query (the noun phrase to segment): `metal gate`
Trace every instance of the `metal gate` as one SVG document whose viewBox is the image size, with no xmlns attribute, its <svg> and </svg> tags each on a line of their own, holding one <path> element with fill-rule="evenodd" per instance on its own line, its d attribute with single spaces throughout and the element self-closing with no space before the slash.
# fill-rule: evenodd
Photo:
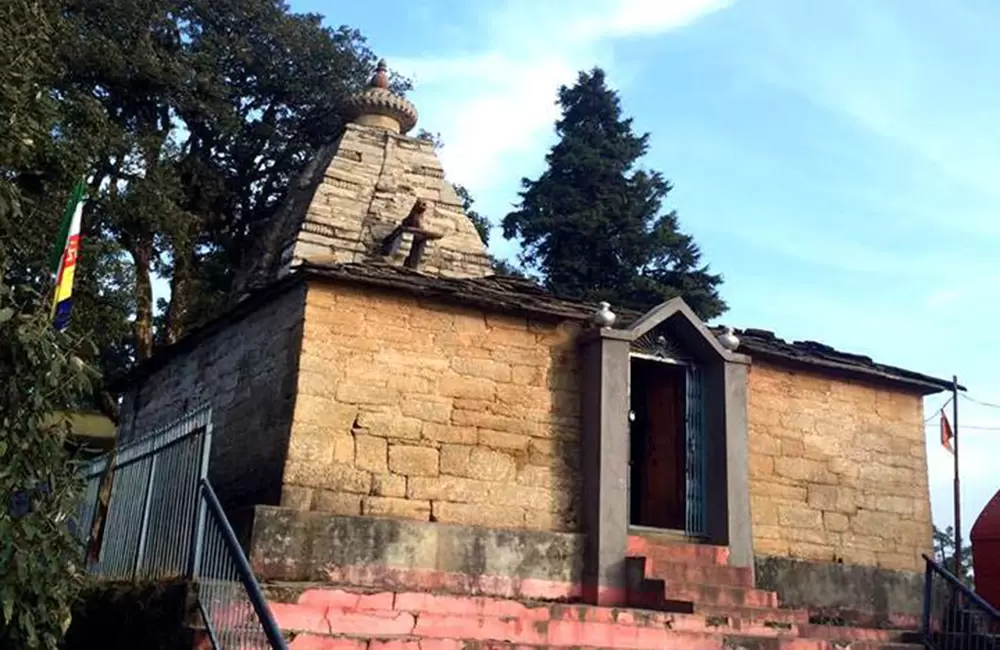
<svg viewBox="0 0 1000 650">
<path fill-rule="evenodd" d="M 208 456 L 211 445 L 211 408 L 203 407 L 121 449 L 116 453 L 95 459 L 85 471 L 87 486 L 77 512 L 77 524 L 81 541 L 87 542 L 98 504 L 99 490 L 108 462 L 112 462 L 112 485 L 99 559 L 88 568 L 91 573 L 112 580 L 156 579 L 190 575 L 204 522 L 205 514 L 199 498 L 199 480 L 207 478 Z"/>
<path fill-rule="evenodd" d="M 706 530 L 705 493 L 706 453 L 703 400 L 702 395 L 702 374 L 697 365 L 687 365 L 686 372 L 685 425 L 686 447 L 685 487 L 686 491 L 686 532 L 689 536 L 698 537 L 704 536 Z"/>
</svg>

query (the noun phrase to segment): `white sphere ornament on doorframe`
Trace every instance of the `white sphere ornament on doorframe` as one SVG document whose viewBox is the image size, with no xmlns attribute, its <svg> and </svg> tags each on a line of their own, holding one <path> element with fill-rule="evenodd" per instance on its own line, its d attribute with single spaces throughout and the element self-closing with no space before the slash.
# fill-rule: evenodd
<svg viewBox="0 0 1000 650">
<path fill-rule="evenodd" d="M 717 337 L 720 344 L 723 348 L 729 351 L 735 351 L 738 347 L 740 343 L 739 338 L 735 335 L 732 327 L 724 327 L 722 333 Z"/>
<path fill-rule="evenodd" d="M 599 327 L 611 327 L 615 322 L 617 317 L 610 309 L 610 304 L 607 302 L 600 302 L 597 309 L 592 316 L 592 322 Z"/>
</svg>

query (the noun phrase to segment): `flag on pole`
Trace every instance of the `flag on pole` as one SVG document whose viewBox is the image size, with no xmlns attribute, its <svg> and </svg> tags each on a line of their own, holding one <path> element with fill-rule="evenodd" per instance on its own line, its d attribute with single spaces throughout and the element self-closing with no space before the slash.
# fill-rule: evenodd
<svg viewBox="0 0 1000 650">
<path fill-rule="evenodd" d="M 944 448 L 951 453 L 955 453 L 952 442 L 954 436 L 951 426 L 942 408 L 940 416 L 940 429 L 941 443 Z"/>
<path fill-rule="evenodd" d="M 52 260 L 52 271 L 55 276 L 55 287 L 52 306 L 53 327 L 58 331 L 65 331 L 69 325 L 72 305 L 72 294 L 75 271 L 79 250 L 82 213 L 84 202 L 85 184 L 81 181 L 75 187 L 65 210 L 59 236 Z"/>
</svg>

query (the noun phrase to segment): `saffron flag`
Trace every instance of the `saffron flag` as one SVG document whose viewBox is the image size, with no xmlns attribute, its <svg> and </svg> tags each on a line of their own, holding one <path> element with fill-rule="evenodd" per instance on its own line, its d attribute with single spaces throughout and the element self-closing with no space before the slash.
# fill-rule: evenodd
<svg viewBox="0 0 1000 650">
<path fill-rule="evenodd" d="M 65 331 L 69 326 L 72 303 L 72 295 L 75 270 L 79 252 L 81 223 L 84 200 L 84 183 L 80 182 L 75 187 L 65 210 L 56 249 L 53 255 L 53 272 L 55 276 L 55 287 L 52 306 L 53 327 L 58 331 Z"/>
<path fill-rule="evenodd" d="M 941 444 L 949 452 L 954 453 L 952 442 L 954 436 L 949 422 L 943 410 L 941 410 L 940 425 Z"/>
</svg>

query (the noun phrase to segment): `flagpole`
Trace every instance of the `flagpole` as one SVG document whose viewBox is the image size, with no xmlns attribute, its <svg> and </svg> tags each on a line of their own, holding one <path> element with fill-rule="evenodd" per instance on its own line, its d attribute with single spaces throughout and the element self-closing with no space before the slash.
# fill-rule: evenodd
<svg viewBox="0 0 1000 650">
<path fill-rule="evenodd" d="M 962 578 L 962 557 L 961 506 L 959 468 L 959 432 L 958 409 L 958 385 L 957 376 L 953 375 L 952 390 L 953 424 L 954 490 L 954 517 L 955 537 L 954 570 L 955 577 Z"/>
</svg>

